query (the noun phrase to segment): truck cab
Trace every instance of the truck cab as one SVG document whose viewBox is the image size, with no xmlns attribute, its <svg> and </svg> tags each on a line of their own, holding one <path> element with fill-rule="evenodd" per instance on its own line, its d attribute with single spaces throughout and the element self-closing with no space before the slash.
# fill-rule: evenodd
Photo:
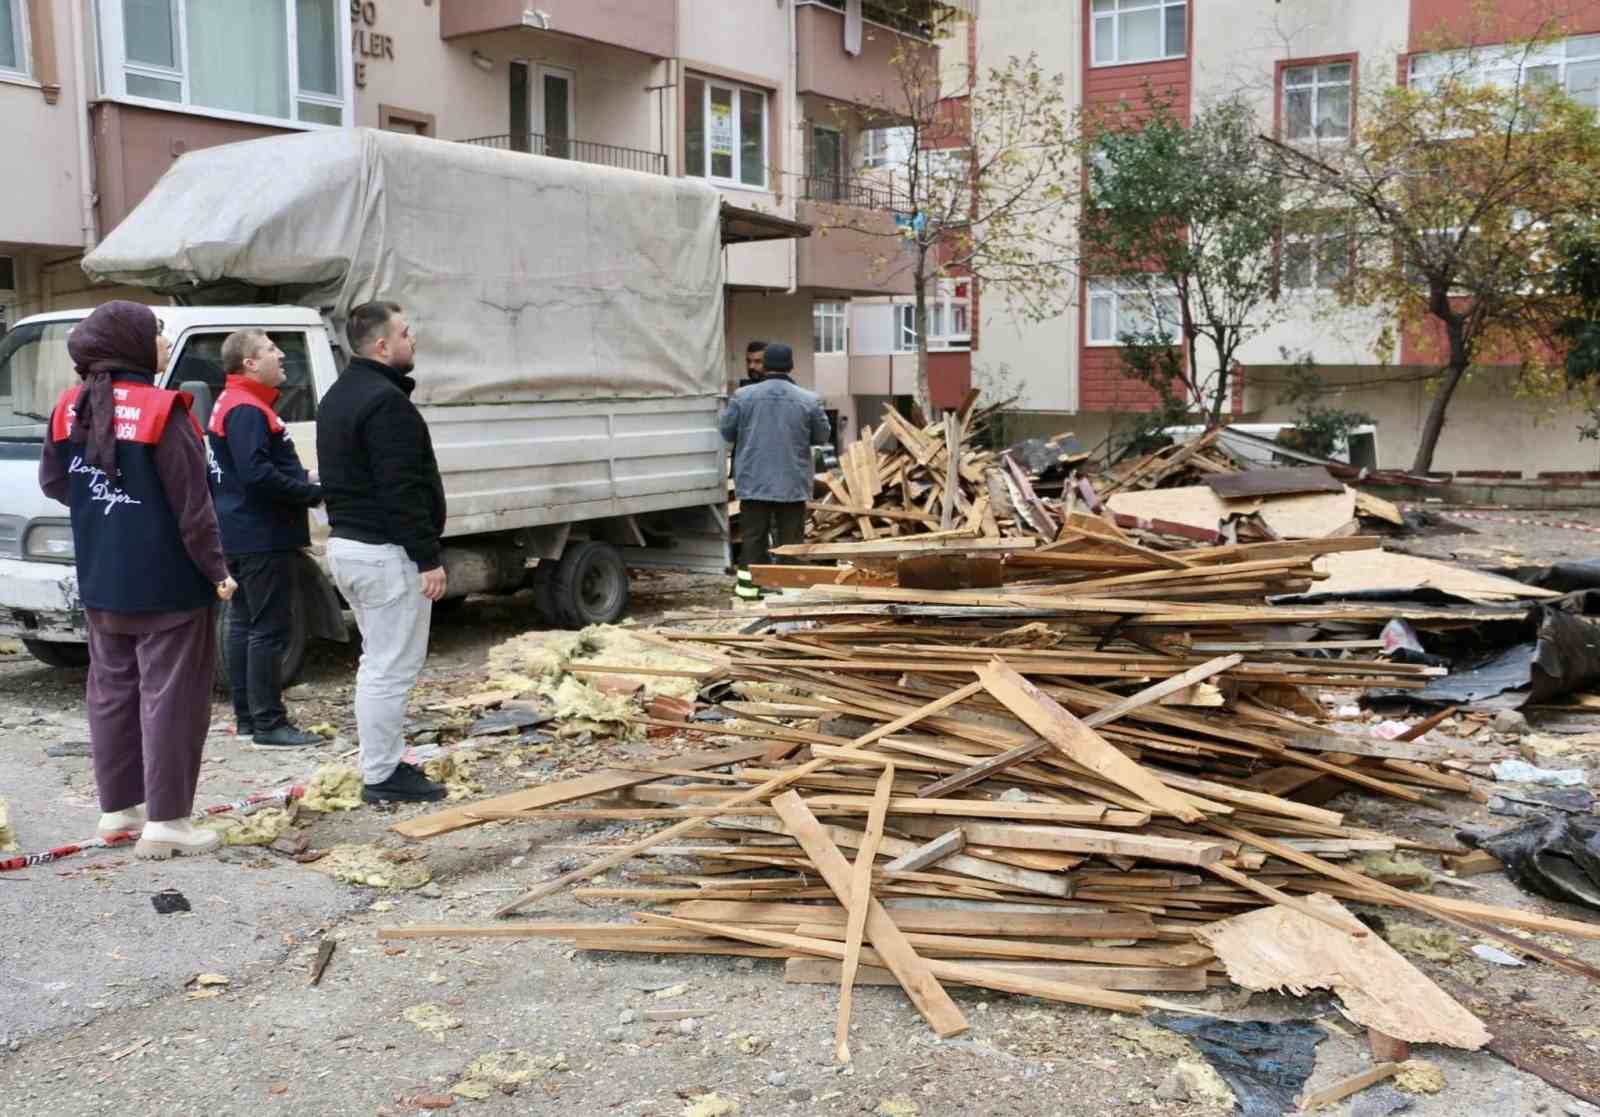
<svg viewBox="0 0 1600 1117">
<path fill-rule="evenodd" d="M 89 308 L 26 317 L 0 339 L 0 637 L 18 638 L 35 657 L 52 666 L 81 666 L 87 662 L 87 633 L 77 587 L 71 527 L 65 507 L 47 498 L 38 488 L 37 469 L 51 411 L 62 392 L 78 381 L 67 350 L 67 337 Z M 284 353 L 287 379 L 274 406 L 308 469 L 315 469 L 315 418 L 317 402 L 337 377 L 336 357 L 320 315 L 308 308 L 276 306 L 154 308 L 173 349 L 169 366 L 158 386 L 195 391 L 197 417 L 204 423 L 225 379 L 220 358 L 221 341 L 232 331 L 247 327 L 263 329 Z M 318 627 L 325 632 L 330 626 L 325 617 Z"/>
</svg>

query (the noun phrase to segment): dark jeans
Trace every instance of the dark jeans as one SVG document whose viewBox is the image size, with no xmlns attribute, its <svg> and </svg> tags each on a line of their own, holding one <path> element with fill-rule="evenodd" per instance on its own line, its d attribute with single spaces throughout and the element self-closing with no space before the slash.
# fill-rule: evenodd
<svg viewBox="0 0 1600 1117">
<path fill-rule="evenodd" d="M 756 564 L 767 564 L 773 561 L 769 551 L 769 535 L 772 545 L 785 545 L 803 542 L 806 508 L 804 502 L 784 503 L 741 499 L 739 511 L 741 536 L 741 565 L 746 568 Z"/>
<path fill-rule="evenodd" d="M 91 659 L 87 685 L 87 712 L 98 795 L 103 812 L 116 812 L 145 802 L 151 821 L 187 820 L 192 810 L 211 709 L 210 696 L 216 661 L 210 606 L 183 613 L 155 614 L 109 614 L 89 609 L 88 632 Z"/>
<path fill-rule="evenodd" d="M 232 556 L 227 559 L 227 568 L 239 586 L 230 602 L 227 635 L 227 659 L 235 720 L 248 723 L 259 733 L 284 725 L 287 716 L 281 697 L 279 662 L 285 650 L 291 621 L 296 555 L 292 550 Z"/>
</svg>

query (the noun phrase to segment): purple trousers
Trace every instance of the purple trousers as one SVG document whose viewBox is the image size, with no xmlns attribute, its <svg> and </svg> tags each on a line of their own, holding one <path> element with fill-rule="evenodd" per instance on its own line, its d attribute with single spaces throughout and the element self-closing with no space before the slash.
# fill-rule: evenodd
<svg viewBox="0 0 1600 1117">
<path fill-rule="evenodd" d="M 155 822 L 187 819 L 192 812 L 205 740 L 209 727 L 216 652 L 210 607 L 186 612 L 158 614 L 130 614 L 88 610 L 90 664 L 87 686 L 88 720 L 98 794 L 102 811 L 113 813 L 145 802 L 147 818 Z"/>
</svg>

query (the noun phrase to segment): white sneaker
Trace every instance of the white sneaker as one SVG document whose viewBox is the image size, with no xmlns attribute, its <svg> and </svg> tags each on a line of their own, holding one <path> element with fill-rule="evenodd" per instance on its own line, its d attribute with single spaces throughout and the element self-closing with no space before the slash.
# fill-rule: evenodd
<svg viewBox="0 0 1600 1117">
<path fill-rule="evenodd" d="M 151 820 L 144 825 L 142 836 L 134 849 L 135 857 L 148 860 L 164 860 L 176 855 L 182 856 L 211 853 L 222 845 L 222 835 L 215 831 L 195 828 L 188 819 L 160 822 Z"/>
<path fill-rule="evenodd" d="M 145 804 L 139 804 L 124 810 L 102 814 L 97 825 L 97 833 L 102 838 L 107 838 L 117 833 L 130 832 L 138 834 L 146 824 Z"/>
</svg>

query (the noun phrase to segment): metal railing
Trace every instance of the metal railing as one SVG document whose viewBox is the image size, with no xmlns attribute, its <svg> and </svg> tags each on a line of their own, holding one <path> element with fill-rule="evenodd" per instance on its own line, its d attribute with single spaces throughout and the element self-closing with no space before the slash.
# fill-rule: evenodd
<svg viewBox="0 0 1600 1117">
<path fill-rule="evenodd" d="M 786 175 L 796 200 L 884 211 L 894 211 L 901 208 L 895 191 L 880 179 L 865 179 L 848 176 L 818 175 L 792 175 Z"/>
<path fill-rule="evenodd" d="M 530 132 L 524 132 L 467 138 L 458 142 L 619 168 L 648 173 L 665 174 L 667 170 L 666 154 L 617 145 L 560 137 L 552 137 Z"/>
</svg>

